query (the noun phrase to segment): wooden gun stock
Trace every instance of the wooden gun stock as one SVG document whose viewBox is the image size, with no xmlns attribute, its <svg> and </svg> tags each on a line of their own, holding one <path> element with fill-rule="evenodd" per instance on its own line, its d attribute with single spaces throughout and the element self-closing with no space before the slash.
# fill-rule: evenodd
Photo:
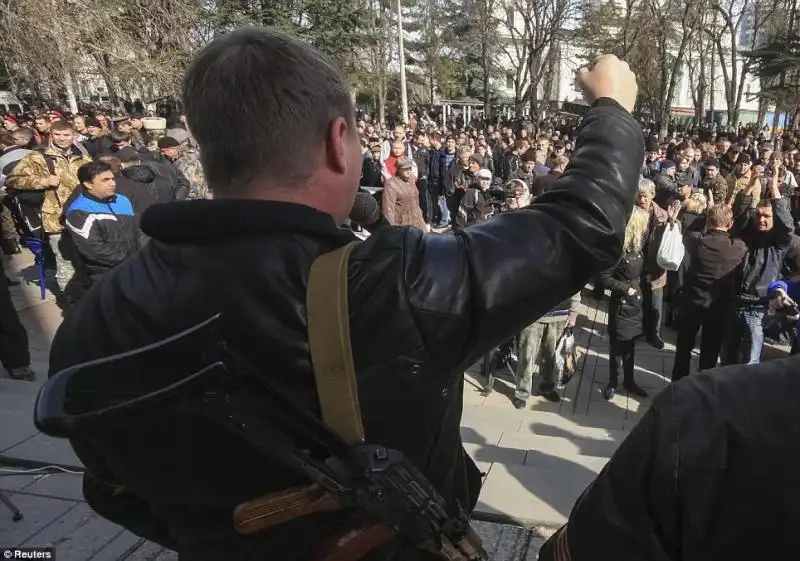
<svg viewBox="0 0 800 561">
<path fill-rule="evenodd" d="M 277 492 L 239 504 L 235 509 L 233 515 L 235 530 L 241 534 L 251 534 L 266 530 L 283 522 L 318 512 L 339 510 L 341 507 L 335 497 L 315 483 L 311 485 L 301 486 Z"/>
</svg>

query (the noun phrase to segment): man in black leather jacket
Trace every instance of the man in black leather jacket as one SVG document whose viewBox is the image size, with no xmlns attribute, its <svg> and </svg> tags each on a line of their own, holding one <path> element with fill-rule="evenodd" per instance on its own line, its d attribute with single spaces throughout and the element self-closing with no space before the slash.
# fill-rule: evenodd
<svg viewBox="0 0 800 561">
<path fill-rule="evenodd" d="M 202 51 L 187 72 L 183 91 L 188 122 L 201 147 L 205 175 L 216 199 L 152 206 L 140 223 L 152 242 L 96 285 L 58 331 L 51 352 L 50 374 L 75 364 L 147 345 L 189 328 L 222 311 L 222 334 L 275 382 L 298 405 L 320 415 L 306 334 L 306 284 L 313 259 L 353 240 L 353 234 L 338 227 L 349 216 L 363 163 L 350 94 L 342 74 L 313 48 L 280 32 L 245 28 L 214 41 Z M 463 448 L 459 432 L 464 369 L 497 344 L 508 339 L 618 260 L 644 151 L 641 129 L 630 114 L 638 87 L 626 63 L 604 56 L 580 76 L 588 99 L 594 103 L 584 119 L 570 165 L 554 189 L 529 207 L 451 235 L 426 235 L 416 228 L 386 227 L 356 247 L 349 260 L 349 305 L 352 343 L 363 421 L 368 441 L 401 450 L 423 472 L 455 512 L 457 505 L 473 510 L 481 485 L 480 473 Z M 91 508 L 134 532 L 179 551 L 181 561 L 304 561 L 342 522 L 341 512 L 325 512 L 286 522 L 269 531 L 249 536 L 236 535 L 230 518 L 236 503 L 307 482 L 302 476 L 270 461 L 213 423 L 155 413 L 145 415 L 109 449 L 76 437 L 71 443 L 87 468 L 83 489 Z M 369 560 L 425 560 L 437 557 L 394 540 L 370 555 Z"/>
<path fill-rule="evenodd" d="M 800 453 L 797 429 L 800 424 L 800 411 L 796 399 L 800 392 L 800 356 L 749 366 L 739 365 L 703 371 L 671 384 L 654 399 L 651 406 L 602 471 L 577 501 L 567 523 L 539 551 L 539 561 L 744 561 L 793 558 L 800 544 L 797 463 Z"/>
</svg>

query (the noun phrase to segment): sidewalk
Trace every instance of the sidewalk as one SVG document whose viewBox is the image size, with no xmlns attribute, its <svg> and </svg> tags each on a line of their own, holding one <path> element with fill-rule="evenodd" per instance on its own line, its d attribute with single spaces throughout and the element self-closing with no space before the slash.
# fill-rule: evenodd
<svg viewBox="0 0 800 561">
<path fill-rule="evenodd" d="M 513 392 L 510 372 L 496 380 L 495 391 L 487 397 L 480 396 L 483 383 L 478 364 L 466 373 L 462 434 L 465 446 L 486 476 L 477 509 L 476 524 L 497 561 L 533 561 L 544 536 L 565 521 L 574 502 L 601 469 L 649 405 L 649 398 L 639 400 L 622 392 L 606 403 L 600 392 L 608 377 L 608 348 L 605 303 L 596 308 L 589 295 L 583 295 L 584 309 L 575 334 L 582 353 L 580 374 L 568 384 L 562 402 L 555 404 L 538 397 L 530 399 L 526 410 L 517 411 L 509 401 Z M 26 517 L 16 524 L 0 504 L 0 546 L 56 546 L 59 561 L 175 561 L 177 557 L 96 516 L 82 500 L 80 475 L 72 473 L 9 475 L 7 471 L 52 464 L 77 472 L 82 468 L 67 441 L 40 435 L 32 423 L 32 406 L 37 390 L 45 379 L 50 342 L 62 318 L 52 296 L 41 302 L 32 259 L 26 254 L 6 260 L 6 274 L 22 280 L 22 285 L 11 289 L 21 320 L 29 332 L 33 368 L 40 374 L 35 384 L 0 378 L 0 479 L 0 488 L 13 492 L 11 496 Z M 673 345 L 660 352 L 641 342 L 636 349 L 636 381 L 654 395 L 666 385 L 672 367 Z M 487 522 L 512 521 L 521 526 Z"/>
<path fill-rule="evenodd" d="M 646 399 L 629 396 L 622 390 L 608 403 L 602 396 L 602 389 L 608 380 L 607 300 L 598 305 L 584 290 L 584 309 L 576 329 L 576 341 L 581 352 L 580 374 L 566 386 L 561 403 L 552 403 L 541 397 L 531 397 L 525 410 L 516 410 L 511 403 L 514 385 L 511 372 L 495 381 L 495 391 L 485 398 L 480 393 L 485 381 L 477 364 L 467 372 L 462 423 L 462 436 L 467 450 L 486 475 L 477 510 L 508 517 L 527 526 L 556 527 L 565 522 L 576 499 L 600 471 L 625 437 L 647 410 L 651 398 L 668 384 L 675 347 L 668 341 L 664 350 L 657 350 L 643 342 L 637 344 L 635 378 L 651 395 Z"/>
</svg>

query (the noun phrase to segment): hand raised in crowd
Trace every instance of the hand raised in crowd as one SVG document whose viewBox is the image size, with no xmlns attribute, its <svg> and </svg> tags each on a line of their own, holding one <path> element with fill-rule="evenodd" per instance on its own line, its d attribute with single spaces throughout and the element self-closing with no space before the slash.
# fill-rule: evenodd
<svg viewBox="0 0 800 561">
<path fill-rule="evenodd" d="M 638 87 L 635 74 L 631 71 L 628 63 L 620 60 L 615 55 L 601 55 L 593 60 L 587 68 L 583 68 L 578 71 L 578 82 L 588 102 L 592 103 L 598 98 L 610 98 L 616 101 L 629 112 L 633 111 L 638 91 Z"/>
<path fill-rule="evenodd" d="M 672 223 L 676 220 L 681 208 L 681 202 L 678 200 L 674 200 L 670 202 L 670 203 L 667 209 L 667 217 L 669 222 Z"/>
</svg>

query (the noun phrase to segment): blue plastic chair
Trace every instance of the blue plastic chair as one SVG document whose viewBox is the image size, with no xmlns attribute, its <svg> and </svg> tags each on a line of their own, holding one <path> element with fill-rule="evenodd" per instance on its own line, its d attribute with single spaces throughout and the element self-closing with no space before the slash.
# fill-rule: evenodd
<svg viewBox="0 0 800 561">
<path fill-rule="evenodd" d="M 38 267 L 41 296 L 42 301 L 46 299 L 46 273 L 44 251 L 44 241 L 38 238 L 29 236 L 22 236 L 20 242 L 28 249 L 32 252 L 35 258 L 35 263 Z"/>
</svg>

